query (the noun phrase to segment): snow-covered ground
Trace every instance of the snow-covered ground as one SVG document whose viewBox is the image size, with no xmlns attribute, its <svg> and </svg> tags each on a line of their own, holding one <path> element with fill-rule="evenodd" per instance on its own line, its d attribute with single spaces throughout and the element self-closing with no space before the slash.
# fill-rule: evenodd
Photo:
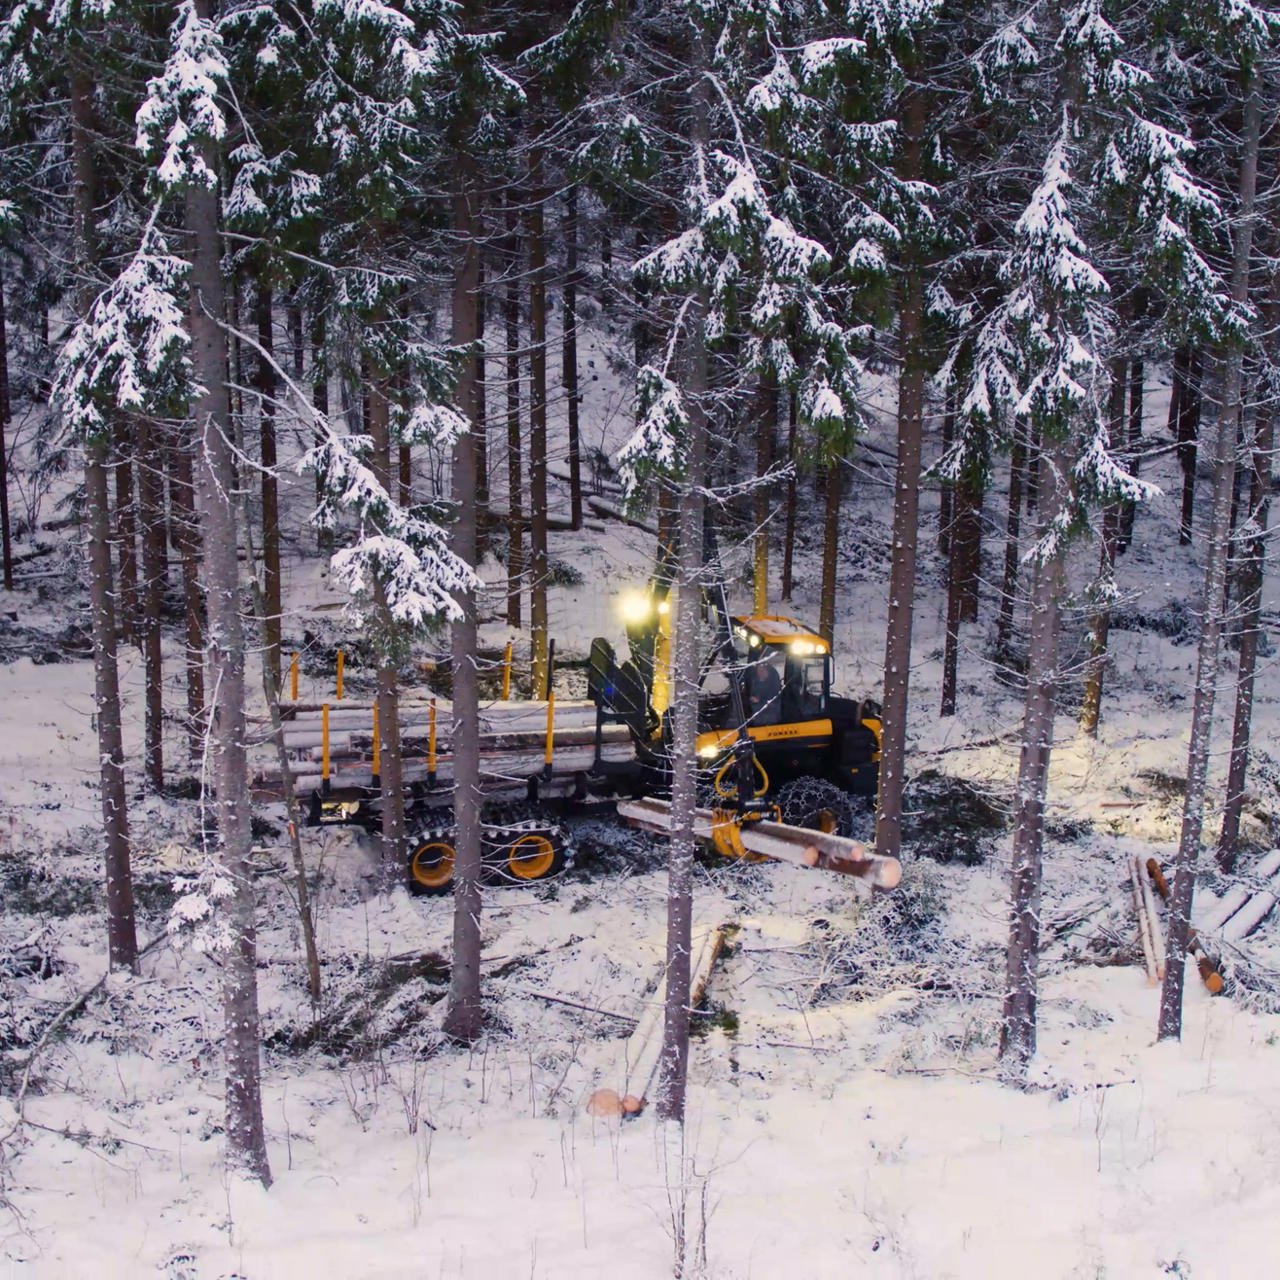
<svg viewBox="0 0 1280 1280">
<path fill-rule="evenodd" d="M 1142 972 L 1123 868 L 1135 851 L 1169 861 L 1176 838 L 1194 652 L 1167 607 L 1198 597 L 1201 547 L 1178 549 L 1172 497 L 1143 513 L 1119 574 L 1133 628 L 1112 632 L 1114 662 L 1097 744 L 1076 741 L 1066 688 L 1051 786 L 1039 1057 L 1027 1092 L 1000 1083 L 995 1070 L 1006 912 L 1007 833 L 999 826 L 1017 764 L 1018 695 L 992 677 L 985 625 L 965 633 L 958 717 L 937 718 L 944 602 L 927 498 L 913 674 L 912 771 L 922 776 L 901 890 L 869 904 L 835 876 L 710 862 L 699 872 L 697 919 L 734 927 L 695 1040 L 686 1146 L 674 1155 L 650 1114 L 626 1123 L 585 1114 L 592 1091 L 620 1085 L 622 1044 L 657 982 L 666 899 L 660 846 L 596 816 L 577 824 L 578 866 L 555 884 L 489 892 L 483 915 L 490 1031 L 472 1052 L 445 1046 L 438 1034 L 451 928 L 449 901 L 371 895 L 372 854 L 348 831 L 309 832 L 326 996 L 313 1025 L 278 831 L 262 830 L 260 973 L 265 1045 L 265 1113 L 275 1184 L 267 1194 L 228 1186 L 222 1174 L 220 1012 L 211 962 L 169 941 L 147 953 L 140 978 L 113 976 L 36 1060 L 21 1129 L 6 1109 L 0 1274 L 18 1277 L 427 1277 L 511 1280 L 668 1276 L 682 1231 L 689 1275 L 716 1277 L 1252 1277 L 1270 1274 L 1280 1248 L 1280 1022 L 1266 989 L 1280 969 L 1274 922 L 1236 960 L 1249 983 L 1214 1001 L 1189 971 L 1183 1042 L 1153 1045 L 1158 995 Z M 68 655 L 56 663 L 19 656 L 0 667 L 0 952 L 46 957 L 36 972 L 0 975 L 0 1037 L 6 1098 L 48 1020 L 103 972 L 91 665 Z M 836 653 L 841 688 L 873 694 L 880 682 L 889 494 L 883 456 L 860 450 L 846 508 Z M 583 534 L 554 533 L 551 553 L 582 577 L 552 590 L 552 626 L 561 654 L 582 655 L 592 634 L 617 635 L 613 596 L 646 576 L 652 542 L 637 529 L 597 521 Z M 174 874 L 189 866 L 199 816 L 192 801 L 141 796 L 132 812 L 144 939 L 162 932 Z M 293 548 L 286 644 L 311 650 L 303 691 L 327 684 L 323 647 L 344 633 L 332 591 L 303 524 L 306 478 L 286 503 Z M 41 658 L 68 623 L 86 623 L 83 598 L 57 577 L 2 604 L 35 639 L 13 647 Z M 1264 658 L 1254 719 L 1260 757 L 1247 833 L 1256 846 L 1268 842 L 1280 682 Z M 615 446 L 629 419 L 601 344 L 585 343 L 603 375 L 584 387 L 590 445 Z M 794 613 L 815 616 L 820 534 L 805 507 Z M 141 669 L 132 651 L 124 658 L 128 746 L 140 756 Z M 1000 562 L 1001 501 L 989 503 L 985 620 Z M 168 651 L 169 706 L 180 707 L 181 654 Z M 177 724 L 166 742 L 175 776 L 186 772 Z M 1081 548 L 1072 581 L 1085 585 L 1097 550 Z M 1230 714 L 1229 667 L 1224 663 L 1219 726 Z M 1225 729 L 1218 730 L 1213 776 L 1224 773 Z M 1067 653 L 1083 632 L 1079 615 L 1068 615 Z M 1176 471 L 1167 457 L 1153 474 L 1173 489 Z M 1152 396 L 1147 430 L 1159 430 L 1164 406 Z M 508 635 L 495 619 L 485 642 Z"/>
</svg>

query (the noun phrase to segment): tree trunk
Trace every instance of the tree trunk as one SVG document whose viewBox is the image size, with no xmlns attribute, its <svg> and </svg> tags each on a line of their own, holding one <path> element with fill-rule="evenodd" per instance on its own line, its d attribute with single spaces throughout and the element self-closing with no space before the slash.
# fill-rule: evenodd
<svg viewBox="0 0 1280 1280">
<path fill-rule="evenodd" d="M 998 661 L 1008 661 L 1010 656 L 1017 590 L 1021 517 L 1027 450 L 1022 438 L 1017 436 L 1011 450 L 1009 494 L 1004 563 L 1001 587 L 1001 601 L 996 634 L 996 652 Z"/>
<path fill-rule="evenodd" d="M 1108 651 L 1111 605 L 1115 589 L 1115 563 L 1122 529 L 1123 513 L 1120 506 L 1112 503 L 1104 511 L 1098 579 L 1095 589 L 1096 605 L 1089 617 L 1089 656 L 1086 662 L 1084 690 L 1079 720 L 1080 733 L 1092 739 L 1097 736 Z M 1113 439 L 1119 439 L 1126 420 L 1126 362 L 1122 359 L 1112 360 L 1108 417 Z"/>
<path fill-rule="evenodd" d="M 85 479 L 95 695 L 101 807 L 103 819 L 109 965 L 113 968 L 136 969 L 138 955 L 130 856 L 118 674 L 113 565 L 107 480 L 108 439 L 100 437 L 85 440 Z M 94 223 L 97 183 L 96 163 L 92 153 L 94 85 L 86 73 L 74 71 L 70 80 L 73 193 L 73 256 L 82 285 L 77 308 L 86 315 L 93 301 L 92 268 L 97 253 Z"/>
<path fill-rule="evenodd" d="M 206 730 L 204 699 L 204 601 L 200 578 L 201 534 L 196 512 L 189 439 L 171 437 L 167 449 L 170 475 L 171 525 L 175 547 L 181 562 L 184 601 L 185 655 L 188 751 L 189 761 L 196 762 L 201 758 Z"/>
<path fill-rule="evenodd" d="M 11 409 L 9 385 L 7 333 L 3 276 L 0 272 L 0 564 L 3 570 L 3 587 L 10 592 L 14 588 L 8 485 L 8 458 L 6 436 L 6 429 L 11 419 Z"/>
<path fill-rule="evenodd" d="M 1175 431 L 1178 444 L 1178 457 L 1183 473 L 1183 482 L 1180 521 L 1180 545 L 1190 545 L 1193 537 L 1194 507 L 1198 440 L 1202 401 L 1200 381 L 1202 363 L 1199 351 L 1185 348 L 1175 356 L 1174 375 L 1175 386 L 1171 404 L 1171 413 L 1176 400 L 1177 412 Z"/>
<path fill-rule="evenodd" d="M 305 351 L 304 318 L 298 291 L 295 287 L 288 297 L 286 307 L 286 324 L 288 333 L 293 379 L 300 386 L 305 372 Z"/>
<path fill-rule="evenodd" d="M 128 643 L 137 642 L 139 631 L 139 591 L 137 557 L 137 507 L 134 496 L 133 462 L 136 446 L 129 429 L 129 420 L 123 413 L 118 415 L 114 425 L 114 482 L 115 496 L 114 523 L 118 553 L 118 584 L 119 626 L 121 639 Z"/>
<path fill-rule="evenodd" d="M 562 377 L 567 408 L 568 455 L 571 525 L 575 531 L 582 527 L 583 511 L 579 414 L 579 392 L 577 338 L 577 304 L 579 240 L 578 205 L 578 190 L 576 185 L 570 185 L 565 194 L 566 207 L 563 233 L 565 238 L 566 270 L 563 298 L 563 317 Z"/>
<path fill-rule="evenodd" d="M 666 993 L 656 1115 L 660 1120 L 684 1122 L 689 1048 L 693 871 L 696 843 L 693 831 L 697 773 L 696 743 L 699 678 L 699 638 L 702 607 L 701 569 L 704 550 L 704 500 L 700 491 L 705 472 L 706 428 L 703 398 L 707 383 L 705 340 L 705 299 L 699 299 L 688 318 L 688 375 L 689 433 L 686 476 L 679 499 L 678 589 L 673 654 L 673 709 L 671 759 L 673 775 L 668 877 L 666 961 Z"/>
<path fill-rule="evenodd" d="M 892 540 L 890 552 L 888 618 L 886 637 L 881 752 L 875 850 L 879 856 L 897 857 L 900 850 L 902 805 L 912 637 L 925 383 L 925 368 L 919 353 L 923 320 L 923 284 L 918 266 L 910 265 L 903 275 L 899 317 L 898 446 Z"/>
<path fill-rule="evenodd" d="M 819 635 L 833 648 L 837 590 L 837 575 L 839 552 L 840 511 L 843 482 L 843 460 L 836 456 L 827 464 L 826 481 L 822 572 L 819 609 Z"/>
<path fill-rule="evenodd" d="M 781 579 L 781 595 L 784 600 L 790 601 L 793 588 L 793 567 L 797 506 L 796 452 L 797 408 L 796 396 L 794 392 L 788 396 L 788 432 L 787 455 L 791 469 L 787 483 Z"/>
<path fill-rule="evenodd" d="M 265 592 L 254 572 L 250 584 L 254 613 L 259 632 L 262 688 L 271 724 L 272 737 L 285 805 L 293 873 L 294 893 L 303 940 L 308 982 L 308 990 L 314 1014 L 318 1009 L 321 995 L 321 972 L 310 893 L 300 833 L 305 821 L 295 790 L 293 768 L 285 742 L 283 720 L 280 708 L 281 686 L 267 656 L 267 614 Z M 246 534 L 248 561 L 251 567 L 255 561 L 251 521 L 247 510 L 242 508 L 241 516 Z"/>
<path fill-rule="evenodd" d="M 1240 629 L 1235 711 L 1225 804 L 1217 852 L 1218 864 L 1225 874 L 1234 871 L 1250 753 L 1251 725 L 1258 650 L 1263 631 L 1261 611 L 1269 517 L 1271 468 L 1277 408 L 1273 399 L 1257 405 L 1251 463 L 1248 531 L 1240 576 Z M 1280 269 L 1272 273 L 1269 296 L 1262 317 L 1261 331 L 1270 336 L 1267 358 L 1273 365 L 1280 360 Z"/>
<path fill-rule="evenodd" d="M 980 520 L 971 510 L 981 502 L 981 490 L 965 477 L 953 487 L 949 486 L 947 491 L 953 494 L 949 543 L 946 624 L 940 715 L 945 717 L 955 714 L 958 677 L 958 655 L 960 628 L 965 621 L 977 621 L 966 616 L 966 602 L 970 594 L 977 595 L 967 585 L 967 576 L 972 570 L 973 546 L 977 539 L 971 528 L 980 526 Z"/>
<path fill-rule="evenodd" d="M 945 480 L 941 484 L 939 502 L 939 525 L 938 554 L 949 558 L 953 531 L 955 490 L 953 484 Z M 948 385 L 942 428 L 941 457 L 945 459 L 950 451 L 954 440 L 955 418 L 954 395 L 952 388 Z"/>
<path fill-rule="evenodd" d="M 381 814 L 381 850 L 384 884 L 389 887 L 398 883 L 403 873 L 406 848 L 405 812 L 398 703 L 398 663 L 400 655 L 400 630 L 390 613 L 383 584 L 375 580 L 373 595 L 378 635 L 375 642 L 377 651 L 376 690 L 380 766 L 378 780 Z M 394 498 L 387 375 L 366 371 L 368 427 L 371 439 L 370 468 L 391 502 Z"/>
<path fill-rule="evenodd" d="M 1054 691 L 1058 682 L 1057 655 L 1059 604 L 1063 588 L 1063 551 L 1033 562 L 1030 605 L 1030 630 L 1019 775 L 1014 804 L 1012 845 L 1010 930 L 1006 960 L 1006 982 L 999 1053 L 1009 1078 L 1021 1083 L 1036 1049 L 1036 1035 L 1041 877 L 1044 812 L 1055 715 Z M 1069 465 L 1064 447 L 1060 446 L 1039 467 L 1038 523 L 1041 537 L 1050 529 L 1066 498 L 1064 487 Z"/>
<path fill-rule="evenodd" d="M 458 599 L 463 616 L 452 624 L 454 810 L 455 814 L 455 844 L 453 950 L 450 987 L 443 1030 L 454 1039 L 470 1045 L 482 1035 L 484 1014 L 480 978 L 481 858 L 481 814 L 476 597 L 470 591 Z M 479 279 L 479 248 L 476 237 L 476 190 L 474 164 L 468 156 L 459 155 L 456 161 L 459 185 L 454 197 L 455 267 L 452 308 L 452 343 L 457 348 L 475 341 L 477 321 L 476 295 Z M 452 486 L 458 514 L 452 529 L 452 550 L 465 563 L 475 565 L 477 549 L 476 458 L 473 432 L 459 436 L 454 448 Z M 466 365 L 457 385 L 457 406 L 465 418 L 474 422 L 478 370 L 474 361 Z"/>
<path fill-rule="evenodd" d="M 539 148 L 530 151 L 529 167 L 530 185 L 528 217 L 530 304 L 530 544 L 529 570 L 531 651 L 531 681 L 535 696 L 545 688 L 547 669 L 548 620 L 547 583 L 548 564 L 547 453 L 547 368 L 546 261 L 543 206 L 547 195 L 542 185 L 542 156 Z"/>
<path fill-rule="evenodd" d="M 474 324 L 476 345 L 473 431 L 475 439 L 476 498 L 477 510 L 477 562 L 484 556 L 487 539 L 490 500 L 486 368 L 486 349 L 484 344 L 486 321 L 485 270 L 483 255 L 477 261 L 474 303 L 476 315 Z"/>
<path fill-rule="evenodd" d="M 266 659 L 270 665 L 275 685 L 279 686 L 281 674 L 282 620 L 282 585 L 278 485 L 276 473 L 277 449 L 275 422 L 276 375 L 273 359 L 273 296 L 271 287 L 259 278 L 256 297 L 257 340 L 260 348 L 257 372 L 257 388 L 259 392 L 259 410 L 261 467 L 263 594 L 266 611 Z"/>
<path fill-rule="evenodd" d="M 220 324 L 225 314 L 218 191 L 194 184 L 187 192 L 187 225 L 192 251 L 190 326 L 195 380 L 203 391 L 192 406 L 197 445 L 195 473 L 205 539 L 202 565 L 207 607 L 211 686 L 210 771 L 216 793 L 212 807 L 217 833 L 214 854 L 219 878 L 229 891 L 217 903 L 230 937 L 222 958 L 226 1108 L 227 1165 L 230 1173 L 271 1184 L 261 1108 L 259 1011 L 257 998 L 255 898 L 250 869 L 251 839 L 245 715 L 245 649 L 242 625 L 234 467 L 230 443 L 231 423 L 227 382 L 227 337 Z M 204 143 L 205 163 L 215 173 L 220 165 L 212 144 Z M 196 0 L 197 15 L 211 19 L 212 0 Z"/>
<path fill-rule="evenodd" d="M 763 482 L 772 465 L 773 437 L 776 426 L 778 399 L 777 386 L 762 380 L 757 389 L 756 462 L 757 487 L 754 494 L 753 509 L 753 612 L 758 615 L 768 614 L 769 538 L 768 531 L 771 502 L 770 491 Z"/>
<path fill-rule="evenodd" d="M 1202 626 L 1198 654 L 1182 826 L 1168 915 L 1166 954 L 1170 957 L 1162 987 L 1158 1039 L 1181 1038 L 1183 979 L 1196 872 L 1203 824 L 1209 750 L 1224 611 L 1224 595 L 1229 546 L 1229 518 L 1234 479 L 1236 432 L 1241 411 L 1242 354 L 1238 346 L 1224 352 L 1221 400 L 1215 434 L 1215 480 L 1206 561 Z M 1232 280 L 1232 300 L 1243 307 L 1248 300 L 1260 134 L 1261 100 L 1255 77 L 1246 86 L 1239 184 L 1239 218 L 1236 224 Z"/>
<path fill-rule="evenodd" d="M 679 500 L 678 589 L 674 637 L 671 760 L 673 775 L 668 873 L 667 926 L 665 967 L 666 989 L 656 1108 L 658 1120 L 684 1124 L 689 1050 L 693 876 L 695 848 L 694 817 L 696 811 L 698 707 L 700 676 L 699 634 L 703 608 L 704 500 L 702 493 L 706 467 L 707 432 L 705 401 L 709 378 L 706 344 L 707 295 L 704 285 L 692 298 L 687 317 L 685 388 L 688 411 L 687 459 Z M 695 166 L 702 164 L 709 134 L 710 92 L 705 75 L 698 75 L 692 94 L 692 139 Z M 705 59 L 700 36 L 695 36 L 694 67 L 704 69 Z"/>
<path fill-rule="evenodd" d="M 958 574 L 960 621 L 966 623 L 977 623 L 979 616 L 981 564 L 983 488 L 980 482 L 966 475 L 959 483 L 955 499 L 954 539 Z"/>
<path fill-rule="evenodd" d="M 312 403 L 318 415 L 327 420 L 330 412 L 328 369 L 325 351 L 327 339 L 326 319 L 323 312 L 318 312 L 313 318 L 312 339 Z M 331 549 L 333 542 L 333 530 L 322 527 L 317 527 L 317 549 L 321 551 Z M 324 497 L 324 478 L 318 469 L 315 479 L 315 499 L 318 507 Z M 313 437 L 313 443 L 318 446 L 323 445 L 325 437 L 322 430 L 317 428 Z"/>
<path fill-rule="evenodd" d="M 523 499 L 521 410 L 519 284 L 518 280 L 519 248 L 515 210 L 508 210 L 507 226 L 511 251 L 504 305 L 507 399 L 508 545 L 507 580 L 507 625 L 518 629 L 522 624 L 521 594 L 524 571 Z"/>
<path fill-rule="evenodd" d="M 158 791 L 164 786 L 163 749 L 163 700 L 162 609 L 167 573 L 161 451 L 155 425 L 142 417 L 135 417 L 133 433 L 137 448 L 139 508 L 143 552 L 141 637 L 145 671 L 145 699 L 144 752 L 146 777 L 151 786 Z"/>
<path fill-rule="evenodd" d="M 1128 419 L 1128 451 L 1127 463 L 1130 473 L 1136 478 L 1140 475 L 1144 404 L 1145 365 L 1141 359 L 1134 359 L 1130 365 Z M 1125 501 L 1122 506 L 1121 524 L 1117 550 L 1121 554 L 1127 551 L 1132 542 L 1137 506 L 1135 501 Z"/>
</svg>

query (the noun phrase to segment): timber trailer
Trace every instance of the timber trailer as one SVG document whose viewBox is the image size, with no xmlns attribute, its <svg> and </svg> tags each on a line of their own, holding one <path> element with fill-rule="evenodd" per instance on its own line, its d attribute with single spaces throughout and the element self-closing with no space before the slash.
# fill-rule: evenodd
<svg viewBox="0 0 1280 1280">
<path fill-rule="evenodd" d="M 880 739 L 880 707 L 833 693 L 833 659 L 827 641 L 793 618 L 777 615 L 731 616 L 722 585 L 703 590 L 701 621 L 707 635 L 698 702 L 698 802 L 693 834 L 725 856 L 773 859 L 852 874 L 877 888 L 892 889 L 901 875 L 896 860 L 876 857 L 852 839 L 858 803 L 870 806 L 876 793 Z M 672 633 L 678 588 L 659 574 L 645 592 L 623 599 L 629 656 L 620 664 L 609 640 L 592 641 L 586 702 L 497 702 L 481 712 L 482 843 L 486 872 L 493 879 L 519 883 L 544 879 L 564 869 L 571 850 L 563 813 L 607 802 L 632 826 L 671 835 L 672 725 Z M 304 704 L 282 703 L 285 747 L 293 763 L 295 789 L 310 825 L 349 823 L 373 829 L 381 822 L 377 711 L 371 703 Z M 406 866 L 410 891 L 430 895 L 451 893 L 454 869 L 452 726 L 436 701 L 401 700 L 400 711 L 409 843 Z M 279 775 L 265 769 L 257 779 L 268 787 Z"/>
</svg>

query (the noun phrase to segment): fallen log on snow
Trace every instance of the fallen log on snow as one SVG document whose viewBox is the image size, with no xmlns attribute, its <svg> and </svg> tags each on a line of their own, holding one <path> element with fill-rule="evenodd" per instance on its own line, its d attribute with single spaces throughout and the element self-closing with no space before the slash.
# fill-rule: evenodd
<svg viewBox="0 0 1280 1280">
<path fill-rule="evenodd" d="M 1149 984 L 1155 986 L 1163 975 L 1163 968 L 1158 958 L 1156 943 L 1156 938 L 1159 933 L 1158 925 L 1152 918 L 1154 907 L 1150 897 L 1150 889 L 1144 894 L 1143 887 L 1145 878 L 1142 874 L 1139 856 L 1133 856 L 1127 860 L 1130 888 L 1143 958 Z"/>
<path fill-rule="evenodd" d="M 901 864 L 897 859 L 880 856 L 868 851 L 862 843 L 838 836 L 770 821 L 750 821 L 737 828 L 736 835 L 743 851 L 804 868 L 827 870 L 853 876 L 875 889 L 892 891 L 901 881 Z M 671 835 L 670 803 L 662 800 L 644 799 L 618 802 L 617 809 L 620 816 L 631 825 L 660 834 Z M 704 842 L 714 842 L 716 831 L 725 824 L 714 810 L 695 809 L 693 835 Z"/>
<path fill-rule="evenodd" d="M 1225 986 L 1219 962 L 1205 949 L 1195 929 L 1189 929 L 1187 947 L 1196 960 L 1199 974 L 1206 988 L 1213 995 L 1219 995 Z M 1149 877 L 1161 899 L 1167 905 L 1171 896 L 1170 888 L 1157 860 L 1153 857 L 1147 860 L 1146 869 Z"/>
<path fill-rule="evenodd" d="M 657 1074 L 662 1045 L 667 983 L 665 971 L 652 997 L 647 1003 L 623 1050 L 623 1084 L 620 1091 L 606 1088 L 594 1091 L 587 1103 L 588 1114 L 603 1117 L 639 1114 L 648 1103 Z M 694 928 L 691 941 L 691 966 L 690 1009 L 695 1008 L 704 999 L 713 968 L 723 951 L 727 926 L 702 926 Z"/>
<path fill-rule="evenodd" d="M 1222 900 L 1201 919 L 1198 926 L 1201 933 L 1224 933 L 1228 924 L 1258 893 L 1256 886 L 1261 882 L 1270 881 L 1280 870 L 1280 848 L 1267 853 L 1253 869 L 1251 875 L 1254 885 L 1239 885 L 1229 890 Z M 1265 912 L 1252 925 L 1250 931 L 1265 917 Z"/>
</svg>

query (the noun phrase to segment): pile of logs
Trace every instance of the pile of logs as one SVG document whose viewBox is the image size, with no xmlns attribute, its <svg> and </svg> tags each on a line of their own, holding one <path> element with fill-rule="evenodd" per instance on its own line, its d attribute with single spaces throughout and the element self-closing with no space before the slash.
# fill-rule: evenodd
<svg viewBox="0 0 1280 1280">
<path fill-rule="evenodd" d="M 522 780 L 542 767 L 548 748 L 553 753 L 551 763 L 557 773 L 590 769 L 594 757 L 595 709 L 593 702 L 557 701 L 549 717 L 547 701 L 496 702 L 484 708 L 479 721 L 483 775 L 486 780 Z M 318 789 L 327 778 L 336 786 L 369 786 L 373 780 L 374 704 L 369 701 L 346 699 L 328 704 L 282 703 L 284 741 L 294 773 L 294 786 L 302 794 Z M 405 782 L 424 780 L 430 772 L 443 784 L 452 779 L 453 718 L 450 703 L 442 698 L 436 703 L 406 699 L 400 702 L 400 726 Z M 611 762 L 630 760 L 635 754 L 626 727 L 609 724 L 602 729 L 602 758 Z M 265 794 L 279 785 L 279 768 L 272 756 L 255 771 L 255 786 Z"/>
<path fill-rule="evenodd" d="M 1211 994 L 1219 994 L 1224 988 L 1222 965 L 1204 940 L 1209 939 L 1222 946 L 1238 944 L 1255 931 L 1273 910 L 1280 895 L 1280 848 L 1264 856 L 1253 869 L 1246 882 L 1232 888 L 1202 916 L 1188 937 L 1188 950 L 1194 956 L 1202 980 Z M 1171 890 L 1156 858 L 1143 859 L 1136 854 L 1128 863 L 1129 880 L 1143 957 L 1148 979 L 1153 985 L 1163 978 L 1167 962 L 1163 931 L 1157 912 L 1156 897 L 1168 904 Z"/>
</svg>

